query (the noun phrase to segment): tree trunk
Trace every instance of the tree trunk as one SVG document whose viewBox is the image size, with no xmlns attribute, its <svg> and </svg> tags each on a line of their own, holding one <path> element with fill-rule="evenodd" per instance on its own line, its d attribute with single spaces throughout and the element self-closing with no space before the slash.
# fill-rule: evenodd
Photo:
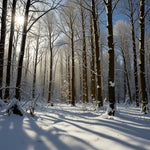
<svg viewBox="0 0 150 150">
<path fill-rule="evenodd" d="M 47 59 L 46 55 L 47 57 L 47 51 L 45 55 L 44 66 L 44 71 L 43 84 L 43 88 L 42 95 L 44 98 L 45 94 L 45 89 L 46 75 L 46 71 L 47 61 L 46 57 Z"/>
<path fill-rule="evenodd" d="M 12 67 L 11 71 L 12 69 L 12 74 L 11 79 L 13 82 L 14 76 L 14 72 L 16 71 L 14 71 L 16 67 L 15 65 L 16 63 L 16 53 L 17 47 L 19 36 L 19 29 L 17 29 L 16 33 L 17 31 L 16 35 L 15 44 L 14 45 L 12 57 Z"/>
<path fill-rule="evenodd" d="M 34 100 L 35 96 L 35 91 L 36 77 L 37 63 L 38 56 L 39 46 L 39 34 L 37 38 L 36 50 L 35 63 L 34 61 L 35 65 L 34 63 L 34 69 L 33 80 L 32 93 L 32 97 Z"/>
<path fill-rule="evenodd" d="M 126 77 L 127 84 L 129 95 L 130 101 L 132 104 L 132 97 L 130 85 L 129 77 L 127 68 L 125 56 L 124 51 L 125 50 L 121 49 L 123 58 L 124 65 L 124 69 Z"/>
<path fill-rule="evenodd" d="M 75 70 L 74 56 L 74 33 L 72 25 L 71 27 L 71 31 L 72 33 L 71 38 L 71 42 L 72 56 L 72 103 L 71 103 L 74 107 L 75 105 L 75 73 L 74 68 Z"/>
<path fill-rule="evenodd" d="M 124 101 L 123 102 L 125 103 L 127 91 L 126 88 L 126 72 L 124 72 Z M 125 70 L 125 69 L 124 68 L 124 70 Z"/>
<path fill-rule="evenodd" d="M 82 25 L 82 35 L 83 49 L 82 56 L 83 54 L 83 103 L 88 103 L 88 92 L 87 77 L 87 63 L 86 48 L 86 41 L 85 34 L 85 30 L 84 15 L 83 8 L 81 5 L 81 11 Z"/>
<path fill-rule="evenodd" d="M 6 81 L 6 87 L 9 87 L 10 86 L 11 72 L 11 59 L 12 51 L 13 41 L 14 31 L 15 19 L 16 5 L 17 0 L 13 0 L 12 8 L 11 23 L 10 31 L 9 46 L 8 53 L 7 66 Z M 4 98 L 5 99 L 9 98 L 9 88 L 6 88 Z"/>
<path fill-rule="evenodd" d="M 133 51 L 134 57 L 134 77 L 135 89 L 135 93 L 136 104 L 137 108 L 139 105 L 139 93 L 138 78 L 137 63 L 136 47 L 135 34 L 134 26 L 133 15 L 133 4 L 131 0 L 131 4 L 130 8 L 131 6 L 130 13 L 130 20 L 131 24 L 132 38 Z"/>
<path fill-rule="evenodd" d="M 68 71 L 67 75 L 68 87 L 68 98 L 70 104 L 71 102 L 71 86 L 70 73 L 70 57 L 68 53 L 67 69 L 68 70 L 67 73 Z"/>
<path fill-rule="evenodd" d="M 18 65 L 17 75 L 16 90 L 16 96 L 15 94 L 16 99 L 20 100 L 21 99 L 20 94 L 21 82 L 22 74 L 23 62 L 25 47 L 27 33 L 26 30 L 27 32 L 28 17 L 30 4 L 30 0 L 28 0 L 26 6 L 24 21 L 24 23 L 22 35 L 22 39 L 20 52 L 19 56 Z"/>
<path fill-rule="evenodd" d="M 114 61 L 114 49 L 113 36 L 113 32 L 112 15 L 112 0 L 108 0 L 106 5 L 107 19 L 107 24 L 108 38 L 107 36 L 108 40 L 108 62 L 109 60 L 108 64 L 109 62 L 108 78 L 108 96 L 109 104 L 110 108 L 108 114 L 110 115 L 114 115 L 115 111 L 115 91 L 114 74 L 114 68 L 115 70 Z"/>
<path fill-rule="evenodd" d="M 92 17 L 91 15 L 90 24 L 90 32 L 91 36 L 90 34 L 91 38 L 90 41 L 91 41 L 90 45 L 91 43 L 91 56 L 92 54 L 91 58 L 92 56 L 91 65 L 91 94 L 92 104 L 95 100 L 95 58 L 94 47 L 94 43 L 93 38 L 94 40 L 93 35 L 93 26 L 92 21 Z"/>
<path fill-rule="evenodd" d="M 26 48 L 26 56 L 27 58 L 26 63 L 25 74 L 25 78 L 27 78 L 27 75 L 29 70 L 29 66 L 30 54 L 30 40 Z"/>
<path fill-rule="evenodd" d="M 50 42 L 50 68 L 49 81 L 49 87 L 48 98 L 48 102 L 49 104 L 51 100 L 52 90 L 52 75 L 53 61 L 53 57 L 52 48 L 51 41 Z M 51 40 L 51 38 L 49 39 Z"/>
<path fill-rule="evenodd" d="M 97 94 L 98 103 L 97 105 L 98 107 L 103 106 L 103 102 L 102 91 L 101 76 L 101 69 L 100 60 L 101 56 L 100 58 L 99 45 L 99 40 L 98 31 L 97 20 L 98 22 L 95 10 L 95 0 L 92 0 L 92 12 L 94 27 L 95 44 L 96 56 L 96 66 L 97 80 L 97 84 L 98 94 L 97 92 L 98 96 Z"/>
<path fill-rule="evenodd" d="M 140 56 L 139 65 L 140 79 L 141 95 L 142 109 L 143 113 L 145 113 L 146 114 L 148 109 L 147 107 L 148 101 L 146 88 L 145 73 L 145 52 L 144 48 L 145 36 L 144 38 L 145 34 L 145 0 L 140 0 L 140 35 L 139 44 Z"/>
<path fill-rule="evenodd" d="M 1 30 L 0 45 L 0 89 L 3 85 L 3 69 L 4 55 L 5 42 L 6 32 L 6 24 L 7 10 L 7 0 L 3 0 L 2 9 L 1 24 Z M 1 100 L 3 95 L 2 94 L 2 90 L 0 90 L 0 96 Z"/>
</svg>

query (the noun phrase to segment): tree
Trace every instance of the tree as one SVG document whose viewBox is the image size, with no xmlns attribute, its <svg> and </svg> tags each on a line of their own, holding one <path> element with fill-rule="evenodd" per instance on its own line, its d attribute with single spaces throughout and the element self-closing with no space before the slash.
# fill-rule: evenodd
<svg viewBox="0 0 150 150">
<path fill-rule="evenodd" d="M 20 96 L 21 81 L 22 75 L 22 70 L 23 62 L 25 47 L 27 32 L 30 31 L 30 30 L 32 27 L 39 19 L 50 11 L 58 8 L 59 4 L 60 4 L 61 0 L 57 2 L 58 3 L 53 2 L 51 8 L 46 11 L 34 20 L 28 28 L 27 29 L 28 23 L 29 9 L 32 4 L 33 7 L 33 4 L 38 3 L 36 2 L 42 3 L 42 1 L 33 1 L 33 3 L 30 2 L 32 2 L 31 0 L 27 0 L 25 11 L 24 20 L 24 22 L 22 34 L 22 39 L 20 51 L 20 54 L 18 62 L 17 76 L 16 87 L 16 96 L 15 94 L 16 99 L 20 100 L 21 97 Z M 45 4 L 44 1 L 43 3 Z"/>
<path fill-rule="evenodd" d="M 76 12 L 75 6 L 72 2 L 68 1 L 67 1 L 66 5 L 70 7 L 68 7 L 64 10 L 63 10 L 61 14 L 63 15 L 64 23 L 67 26 L 65 27 L 63 27 L 62 32 L 67 36 L 70 41 L 70 44 L 72 56 L 71 59 L 72 65 L 71 70 L 72 68 L 71 85 L 72 85 L 71 88 L 72 101 L 71 102 L 72 105 L 75 106 L 75 63 L 74 56 L 75 50 L 74 45 L 75 47 L 74 43 L 75 35 L 75 25 L 76 15 L 75 10 Z M 70 62 L 68 57 L 68 67 L 70 67 Z M 70 70 L 70 68 L 68 68 L 68 73 Z M 68 74 L 68 79 L 70 75 L 71 74 Z M 67 27 L 67 29 L 65 28 Z M 69 55 L 68 56 L 69 58 Z"/>
<path fill-rule="evenodd" d="M 142 110 L 145 115 L 146 114 L 148 110 L 147 104 L 148 104 L 147 92 L 146 88 L 145 73 L 145 51 L 144 47 L 145 37 L 145 0 L 140 0 L 140 16 L 139 20 L 140 26 L 140 34 L 139 43 L 140 57 L 139 64 L 140 80 L 140 86 L 141 94 Z"/>
<path fill-rule="evenodd" d="M 95 57 L 94 46 L 94 42 L 93 38 L 94 40 L 93 33 L 93 26 L 92 19 L 92 15 L 90 15 L 90 38 L 91 52 L 91 95 L 92 101 L 93 103 L 96 99 L 94 98 L 96 98 L 95 87 L 95 78 L 96 80 L 95 75 Z"/>
<path fill-rule="evenodd" d="M 6 81 L 6 87 L 9 87 L 7 88 L 6 88 L 4 98 L 5 99 L 9 98 L 9 90 L 11 75 L 11 58 L 12 54 L 13 42 L 14 31 L 15 19 L 16 6 L 17 0 L 13 0 L 12 8 L 11 21 L 10 33 L 9 42 L 8 57 L 7 62 L 7 66 Z"/>
<path fill-rule="evenodd" d="M 54 43 L 57 39 L 59 34 L 57 33 L 56 32 L 56 25 L 55 27 L 56 23 L 55 16 L 53 13 L 48 13 L 46 16 L 45 21 L 48 32 L 48 36 L 47 34 L 49 43 L 50 56 L 50 60 L 49 58 L 50 62 L 50 66 L 49 70 L 50 68 L 49 80 L 49 84 L 48 99 L 48 103 L 50 103 L 51 99 L 52 92 L 52 88 L 53 74 L 53 59 L 54 55 L 53 53 Z"/>
<path fill-rule="evenodd" d="M 3 83 L 3 69 L 4 55 L 5 40 L 6 34 L 6 24 L 7 10 L 7 0 L 3 0 L 2 10 L 1 25 L 1 30 L 0 45 L 0 87 L 2 87 Z M 2 90 L 0 90 L 0 97 L 2 100 Z"/>
<path fill-rule="evenodd" d="M 131 69 L 131 65 L 129 65 L 127 64 L 128 60 L 130 62 L 127 58 L 130 56 L 126 55 L 129 53 L 130 54 L 132 53 L 128 52 L 129 50 L 131 38 L 129 29 L 130 27 L 128 23 L 121 21 L 117 21 L 114 27 L 114 34 L 115 34 L 117 38 L 117 42 L 118 46 L 121 51 L 121 52 L 123 59 L 124 71 L 126 79 L 125 82 L 125 86 L 127 82 L 127 84 L 129 97 L 131 104 L 132 102 L 131 86 L 129 76 L 129 70 L 127 66 L 130 66 Z"/>
<path fill-rule="evenodd" d="M 136 105 L 138 108 L 139 104 L 139 92 L 138 77 L 138 73 L 137 58 L 136 42 L 135 25 L 137 19 L 135 17 L 136 13 L 135 15 L 137 8 L 137 1 L 132 2 L 134 1 L 132 0 L 128 0 L 128 2 L 126 1 L 122 1 L 124 2 L 123 4 L 123 8 L 125 5 L 125 8 L 126 6 L 125 11 L 127 10 L 127 12 L 124 12 L 129 19 L 130 21 L 131 27 L 132 43 L 133 56 L 134 72 L 134 78 L 135 94 Z"/>
<path fill-rule="evenodd" d="M 85 29 L 85 12 L 82 6 L 82 0 L 80 2 L 81 19 L 82 25 L 82 36 L 83 50 L 82 54 L 83 60 L 83 103 L 86 103 L 84 102 L 88 103 L 88 86 L 87 79 L 88 81 L 87 76 L 87 58 L 86 54 L 87 56 L 86 48 L 86 44 Z"/>
<path fill-rule="evenodd" d="M 97 87 L 98 91 L 97 91 L 98 107 L 103 106 L 103 101 L 102 92 L 101 77 L 101 69 L 100 60 L 100 56 L 99 41 L 98 28 L 97 23 L 98 25 L 98 22 L 96 14 L 96 10 L 95 5 L 96 7 L 95 0 L 92 0 L 92 5 L 91 10 L 93 19 L 94 31 L 95 43 L 96 59 L 96 66 L 97 82 Z"/>
<path fill-rule="evenodd" d="M 27 0 L 25 12 L 24 21 L 23 29 L 22 33 L 22 37 L 21 46 L 18 63 L 17 79 L 16 86 L 16 96 L 15 94 L 16 99 L 20 100 L 21 96 L 20 98 L 20 91 L 19 89 L 21 88 L 21 84 L 22 72 L 23 60 L 25 48 L 26 39 L 27 31 L 28 20 L 29 10 L 31 4 L 29 3 L 32 1 L 28 0 Z"/>
<path fill-rule="evenodd" d="M 139 92 L 138 79 L 137 60 L 136 47 L 135 32 L 134 21 L 135 23 L 134 18 L 134 10 L 135 12 L 134 8 L 135 9 L 133 5 L 133 1 L 132 0 L 128 0 L 130 12 L 130 19 L 131 25 L 132 39 L 133 50 L 134 56 L 134 77 L 135 89 L 135 93 L 136 105 L 138 108 L 139 104 Z"/>
<path fill-rule="evenodd" d="M 33 73 L 33 78 L 32 91 L 32 97 L 34 100 L 35 96 L 35 91 L 36 77 L 37 68 L 38 62 L 38 57 L 40 42 L 40 31 L 41 27 L 39 26 L 41 26 L 39 22 L 38 33 L 36 37 L 36 41 L 35 54 L 34 68 L 32 69 L 34 70 Z"/>
<path fill-rule="evenodd" d="M 114 73 L 115 66 L 114 61 L 114 51 L 113 34 L 113 28 L 112 17 L 113 11 L 117 4 L 119 0 L 115 3 L 114 7 L 112 9 L 112 0 L 107 0 L 107 2 L 104 0 L 105 6 L 106 6 L 107 18 L 107 26 L 108 38 L 107 36 L 108 40 L 108 54 L 109 60 L 108 60 L 109 65 L 108 76 L 108 95 L 109 105 L 110 109 L 108 111 L 108 115 L 114 115 L 115 113 L 115 90 Z"/>
</svg>

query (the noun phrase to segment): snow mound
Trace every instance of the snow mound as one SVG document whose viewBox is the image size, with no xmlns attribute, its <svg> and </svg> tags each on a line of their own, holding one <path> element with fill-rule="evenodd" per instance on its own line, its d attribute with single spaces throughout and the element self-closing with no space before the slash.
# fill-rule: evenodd
<svg viewBox="0 0 150 150">
<path fill-rule="evenodd" d="M 0 107 L 4 107 L 6 104 L 3 100 L 0 99 Z"/>
<path fill-rule="evenodd" d="M 21 108 L 18 100 L 17 99 L 13 99 L 12 101 L 8 106 L 6 110 L 6 112 L 10 115 L 12 113 L 18 115 L 23 116 L 24 112 L 22 108 Z"/>
</svg>

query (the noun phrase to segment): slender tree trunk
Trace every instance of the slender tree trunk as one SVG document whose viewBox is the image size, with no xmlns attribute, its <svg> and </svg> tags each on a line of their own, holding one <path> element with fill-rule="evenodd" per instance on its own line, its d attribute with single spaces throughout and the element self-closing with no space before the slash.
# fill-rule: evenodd
<svg viewBox="0 0 150 150">
<path fill-rule="evenodd" d="M 113 36 L 113 32 L 112 15 L 112 0 L 107 0 L 106 8 L 107 16 L 107 24 L 108 38 L 107 36 L 108 40 L 108 58 L 109 60 L 108 59 L 109 63 L 108 78 L 108 96 L 110 109 L 108 113 L 110 115 L 114 115 L 115 111 L 115 91 L 114 74 L 114 68 L 115 70 L 114 61 L 114 49 Z"/>
<path fill-rule="evenodd" d="M 35 91 L 36 77 L 37 63 L 38 58 L 39 44 L 39 34 L 37 38 L 36 51 L 35 61 L 34 64 L 35 62 L 34 66 L 34 70 L 33 79 L 32 92 L 32 97 L 34 100 L 35 96 Z"/>
<path fill-rule="evenodd" d="M 68 71 L 67 75 L 68 85 L 68 99 L 70 104 L 71 102 L 71 86 L 70 73 L 70 57 L 68 53 L 68 55 L 67 68 L 68 68 L 67 71 L 68 69 L 67 73 Z"/>
<path fill-rule="evenodd" d="M 46 75 L 46 71 L 47 61 L 46 57 L 47 55 L 47 51 L 45 55 L 44 66 L 44 71 L 43 84 L 43 89 L 42 94 L 43 98 L 45 94 L 45 87 Z"/>
<path fill-rule="evenodd" d="M 130 101 L 132 104 L 132 97 L 130 85 L 129 77 L 127 68 L 125 56 L 124 51 L 125 50 L 121 49 L 123 58 L 124 65 L 124 69 L 127 83 L 128 90 L 129 94 Z"/>
<path fill-rule="evenodd" d="M 30 55 L 29 51 L 30 53 L 30 42 L 29 42 L 26 48 L 26 57 L 27 57 L 25 71 L 25 78 L 27 78 L 27 76 L 29 69 L 29 65 Z"/>
<path fill-rule="evenodd" d="M 61 100 L 64 101 L 63 93 L 61 91 L 63 90 L 64 84 L 64 76 L 63 71 L 64 73 L 63 68 L 63 60 L 62 56 L 63 58 L 63 54 L 64 53 L 60 52 L 60 92 Z"/>
<path fill-rule="evenodd" d="M 49 81 L 49 87 L 48 98 L 48 102 L 49 104 L 51 100 L 52 90 L 52 75 L 53 61 L 53 57 L 52 48 L 51 41 L 50 42 L 50 68 Z M 51 38 L 49 39 L 51 40 Z"/>
<path fill-rule="evenodd" d="M 11 23 L 10 31 L 9 46 L 8 53 L 7 66 L 6 81 L 6 87 L 8 87 L 10 86 L 11 72 L 11 59 L 13 42 L 14 31 L 15 19 L 16 5 L 17 0 L 13 0 L 12 8 Z M 10 98 L 9 97 L 9 88 L 7 88 L 5 91 L 4 99 Z"/>
<path fill-rule="evenodd" d="M 71 26 L 71 31 L 72 33 L 71 38 L 71 42 L 72 56 L 72 101 L 71 103 L 74 107 L 75 105 L 75 69 L 74 56 L 74 33 L 73 29 L 74 31 L 73 26 Z"/>
<path fill-rule="evenodd" d="M 147 107 L 148 101 L 146 88 L 145 73 L 145 51 L 144 46 L 145 36 L 144 38 L 145 34 L 145 0 L 140 0 L 140 35 L 139 44 L 140 54 L 140 58 L 139 62 L 140 62 L 139 66 L 140 78 L 141 96 L 142 108 L 143 113 L 147 113 L 147 109 L 148 109 Z"/>
<path fill-rule="evenodd" d="M 82 25 L 82 34 L 83 38 L 82 36 L 83 48 L 83 53 L 82 51 L 83 59 L 83 103 L 86 103 L 84 102 L 88 103 L 88 92 L 87 77 L 87 62 L 86 49 L 86 45 L 85 30 L 85 26 L 84 15 L 83 8 L 81 5 L 81 11 Z"/>
<path fill-rule="evenodd" d="M 3 0 L 2 9 L 1 24 L 1 30 L 0 45 L 0 87 L 4 86 L 3 85 L 3 69 L 4 55 L 5 42 L 6 32 L 6 24 L 7 10 L 7 0 Z M 0 90 L 0 97 L 2 100 L 3 93 L 2 95 L 2 90 Z"/>
<path fill-rule="evenodd" d="M 25 48 L 26 38 L 27 35 L 26 30 L 27 32 L 28 17 L 30 4 L 30 0 L 28 0 L 26 6 L 24 21 L 24 23 L 22 35 L 22 39 L 20 52 L 19 56 L 18 65 L 17 75 L 16 90 L 16 96 L 15 94 L 16 99 L 20 100 L 21 99 L 20 95 L 21 81 L 22 76 L 23 60 Z"/>
<path fill-rule="evenodd" d="M 11 68 L 12 72 L 11 80 L 15 79 L 14 78 L 14 70 L 16 69 L 13 69 L 17 66 L 15 66 L 16 62 L 16 51 L 18 42 L 19 34 L 19 29 L 17 29 L 17 33 L 14 46 L 13 50 L 12 63 L 12 70 Z"/>
<path fill-rule="evenodd" d="M 97 92 L 98 96 L 97 94 L 98 103 L 97 105 L 98 107 L 103 106 L 103 102 L 102 91 L 101 76 L 101 69 L 100 60 L 101 56 L 100 58 L 99 43 L 99 38 L 98 33 L 97 20 L 98 22 L 95 10 L 95 0 L 92 0 L 92 12 L 94 27 L 95 44 L 96 54 L 96 64 L 97 80 L 97 84 L 98 94 Z"/>
<path fill-rule="evenodd" d="M 124 72 L 124 100 L 123 102 L 125 103 L 127 91 L 126 88 L 126 72 Z M 125 71 L 125 65 L 124 67 L 124 71 Z"/>
<path fill-rule="evenodd" d="M 92 104 L 95 100 L 95 58 L 94 47 L 94 43 L 93 38 L 94 40 L 93 33 L 93 26 L 92 21 L 92 17 L 91 15 L 90 24 L 90 32 L 91 36 L 90 34 L 91 38 L 91 41 L 90 39 L 91 43 L 90 42 L 91 46 L 91 56 L 92 54 L 91 58 L 92 56 L 91 65 L 91 94 Z"/>
<path fill-rule="evenodd" d="M 136 47 L 135 34 L 134 26 L 133 15 L 133 4 L 132 0 L 130 2 L 131 5 L 130 8 L 131 6 L 130 15 L 131 28 L 132 34 L 132 43 L 133 47 L 134 61 L 134 79 L 135 89 L 135 93 L 136 105 L 138 108 L 139 104 L 139 93 L 138 78 L 137 63 Z"/>
<path fill-rule="evenodd" d="M 82 68 L 83 70 L 82 64 L 82 60 L 80 59 L 80 55 L 79 58 L 79 72 L 80 86 L 80 100 L 83 100 L 83 85 L 82 82 L 83 84 L 82 75 Z"/>
</svg>

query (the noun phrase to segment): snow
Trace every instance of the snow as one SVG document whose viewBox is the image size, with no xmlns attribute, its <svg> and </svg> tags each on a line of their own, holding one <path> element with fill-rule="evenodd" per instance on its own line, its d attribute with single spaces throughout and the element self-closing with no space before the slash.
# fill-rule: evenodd
<svg viewBox="0 0 150 150">
<path fill-rule="evenodd" d="M 78 103 L 75 108 L 70 105 L 65 104 L 55 103 L 53 107 L 46 105 L 38 105 L 35 111 L 35 117 L 31 117 L 28 113 L 25 113 L 23 117 L 17 115 L 11 114 L 9 117 L 5 112 L 5 107 L 0 107 L 0 150 L 150 150 L 150 114 L 145 115 L 141 114 L 140 109 L 133 106 L 129 106 L 121 104 L 116 106 L 116 116 L 108 116 L 105 112 L 105 108 L 94 111 L 94 106 L 89 104 L 83 105 Z"/>
<path fill-rule="evenodd" d="M 110 87 L 115 87 L 115 83 L 111 81 L 109 81 Z"/>
</svg>

